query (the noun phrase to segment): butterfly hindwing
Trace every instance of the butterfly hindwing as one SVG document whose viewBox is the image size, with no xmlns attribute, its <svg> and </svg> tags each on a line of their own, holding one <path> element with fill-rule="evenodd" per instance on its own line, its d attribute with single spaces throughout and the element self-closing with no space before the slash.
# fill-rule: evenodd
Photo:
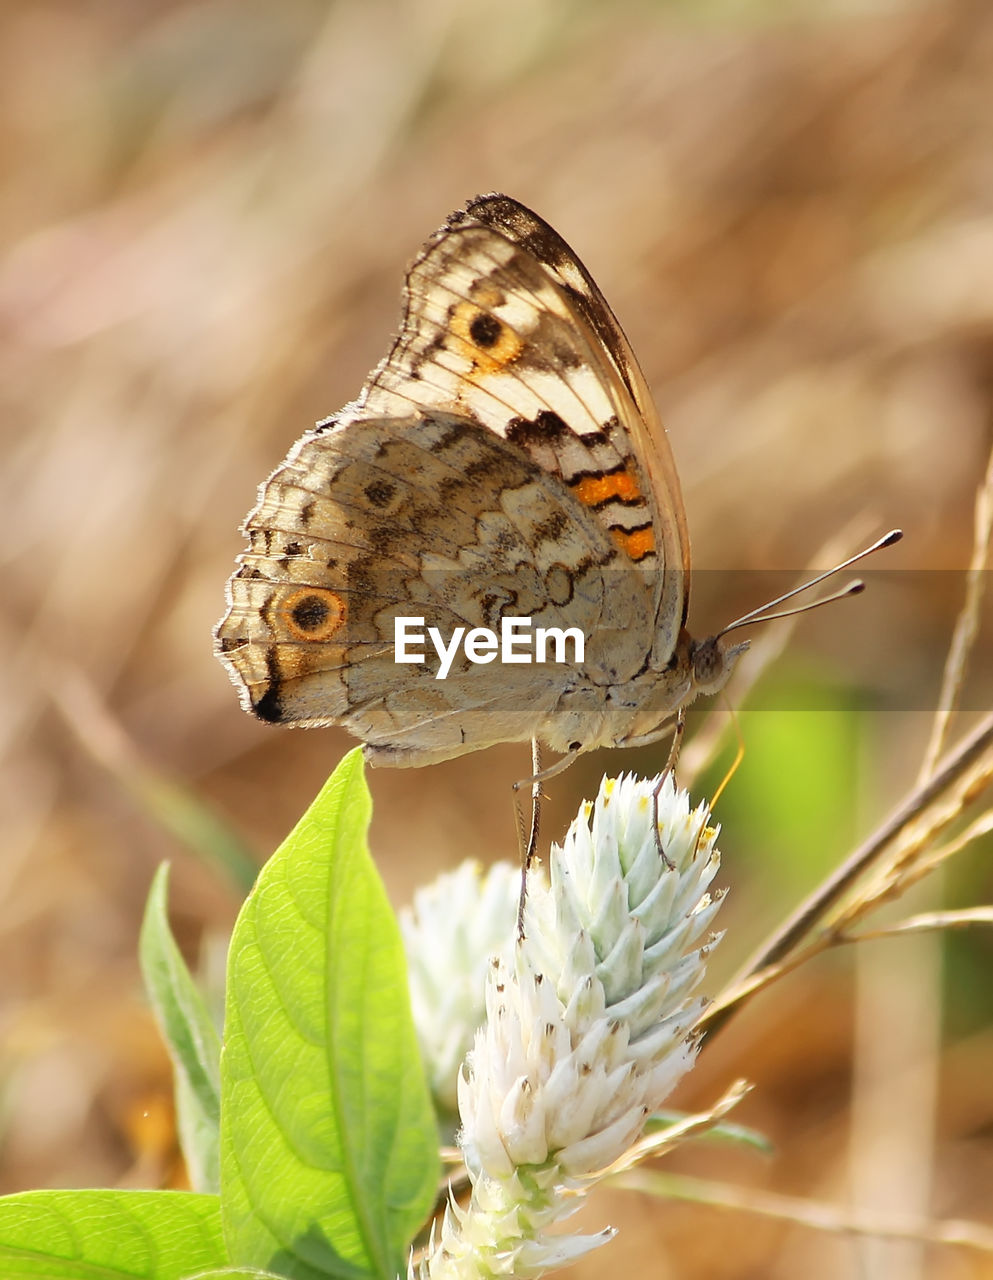
<svg viewBox="0 0 993 1280">
<path fill-rule="evenodd" d="M 221 650 L 256 715 L 273 722 L 306 725 L 344 723 L 376 749 L 416 754 L 418 764 L 498 741 L 528 739 L 550 717 L 574 676 L 569 664 L 495 666 L 471 662 L 460 647 L 443 681 L 435 678 L 440 665 L 430 643 L 421 645 L 426 661 L 398 666 L 394 647 L 396 618 L 419 618 L 446 638 L 481 626 L 499 633 L 503 616 L 530 618 L 533 628 L 578 628 L 591 639 L 583 664 L 586 677 L 606 686 L 631 678 L 641 659 L 623 642 L 632 619 L 649 628 L 648 597 L 633 574 L 619 579 L 610 571 L 617 551 L 592 514 L 531 466 L 510 443 L 472 421 L 440 413 L 396 419 L 350 419 L 306 436 L 262 489 L 259 503 L 245 525 L 251 544 L 230 584 L 230 610 L 217 632 Z"/>
</svg>

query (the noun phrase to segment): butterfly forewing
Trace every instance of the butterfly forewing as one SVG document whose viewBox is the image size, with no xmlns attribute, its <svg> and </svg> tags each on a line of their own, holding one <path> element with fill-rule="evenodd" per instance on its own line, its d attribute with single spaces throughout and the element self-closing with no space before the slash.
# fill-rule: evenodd
<svg viewBox="0 0 993 1280">
<path fill-rule="evenodd" d="M 563 241 L 534 215 L 503 197 L 477 200 L 431 239 L 415 261 L 408 276 L 403 327 L 391 353 L 372 376 L 358 403 L 363 411 L 396 412 L 399 406 L 454 407 L 521 446 L 543 470 L 571 486 L 576 497 L 594 509 L 626 559 L 640 567 L 650 582 L 668 659 L 685 615 L 685 523 L 680 493 L 665 435 L 660 426 L 651 440 L 635 393 L 658 421 L 628 344 L 599 291 Z M 663 484 L 661 504 L 653 489 L 653 475 Z M 500 221 L 510 205 L 519 212 L 516 219 Z"/>
<path fill-rule="evenodd" d="M 562 237 L 538 215 L 505 195 L 486 195 L 469 202 L 465 214 L 512 235 L 559 285 L 569 299 L 573 313 L 595 337 L 589 344 L 598 354 L 597 365 L 604 368 L 605 381 L 622 384 L 615 392 L 616 408 L 636 455 L 648 476 L 658 545 L 663 548 L 662 569 L 658 582 L 659 646 L 668 647 L 664 657 L 653 664 L 660 667 L 671 650 L 669 620 L 677 618 L 679 627 L 685 624 L 688 608 L 690 545 L 681 488 L 669 442 L 643 374 L 625 334 L 590 273 Z"/>
</svg>

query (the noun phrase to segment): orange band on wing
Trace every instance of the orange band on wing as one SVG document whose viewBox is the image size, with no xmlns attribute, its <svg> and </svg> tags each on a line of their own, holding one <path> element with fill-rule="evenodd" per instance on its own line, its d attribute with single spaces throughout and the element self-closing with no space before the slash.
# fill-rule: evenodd
<svg viewBox="0 0 993 1280">
<path fill-rule="evenodd" d="M 625 502 L 636 502 L 642 500 L 643 496 L 636 475 L 625 469 L 610 474 L 595 476 L 585 476 L 571 486 L 573 492 L 584 505 L 595 507 L 615 498 Z"/>
<path fill-rule="evenodd" d="M 652 527 L 648 527 L 629 531 L 619 528 L 614 528 L 610 530 L 612 537 L 619 548 L 633 561 L 638 562 L 655 551 L 655 542 L 654 533 Z"/>
</svg>

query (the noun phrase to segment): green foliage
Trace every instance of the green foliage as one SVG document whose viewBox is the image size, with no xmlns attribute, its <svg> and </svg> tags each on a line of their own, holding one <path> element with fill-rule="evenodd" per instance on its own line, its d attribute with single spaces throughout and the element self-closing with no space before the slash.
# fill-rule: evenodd
<svg viewBox="0 0 993 1280">
<path fill-rule="evenodd" d="M 265 867 L 238 918 L 229 952 L 225 1052 L 167 926 L 165 868 L 152 885 L 141 936 L 141 959 L 149 994 L 174 1060 L 191 1164 L 207 1185 L 216 1175 L 220 1127 L 220 1195 L 145 1191 L 39 1191 L 0 1199 L 0 1275 L 9 1280 L 265 1280 L 395 1276 L 404 1271 L 409 1243 L 432 1207 L 439 1173 L 436 1129 L 410 1015 L 405 961 L 398 928 L 365 844 L 371 806 L 358 751 L 344 760 L 302 820 Z"/>
<path fill-rule="evenodd" d="M 754 1128 L 727 1121 L 720 1121 L 712 1125 L 694 1139 L 701 1144 L 713 1143 L 747 1147 L 765 1154 L 772 1154 L 775 1149 L 773 1143 L 765 1134 Z M 645 1134 L 652 1134 L 665 1131 L 686 1118 L 686 1113 L 677 1111 L 663 1110 L 655 1113 L 645 1121 Z"/>
<path fill-rule="evenodd" d="M 278 1273 L 262 1269 L 247 1267 L 224 1267 L 219 1269 L 197 1272 L 195 1276 L 189 1277 L 189 1280 L 284 1280 Z"/>
<path fill-rule="evenodd" d="M 824 678 L 794 669 L 793 676 L 767 681 L 763 701 L 776 705 L 777 711 L 743 711 L 740 721 L 746 744 L 744 760 L 721 798 L 717 815 L 724 826 L 733 828 L 740 848 L 752 849 L 764 872 L 774 871 L 772 883 L 787 901 L 815 883 L 851 846 L 854 836 L 854 805 L 859 794 L 859 740 L 863 725 L 850 701 L 847 707 L 843 691 L 828 684 Z M 722 778 L 719 769 L 701 783 L 704 794 L 710 794 Z M 721 770 L 727 768 L 727 755 L 721 759 Z"/>
<path fill-rule="evenodd" d="M 379 1275 L 391 1279 L 403 1268 L 409 1242 L 431 1208 L 440 1171 L 434 1120 L 410 1014 L 405 959 L 398 927 L 364 843 L 371 808 L 358 750 L 346 757 L 302 820 L 263 870 L 235 925 L 229 965 L 221 1120 L 221 1174 L 226 1236 L 233 1261 L 264 1263 L 292 1277 Z"/>
<path fill-rule="evenodd" d="M 164 864 L 157 872 L 149 894 L 140 937 L 139 956 L 146 990 L 173 1061 L 176 1077 L 177 1114 L 191 1180 L 197 1190 L 215 1192 L 219 1191 L 218 1132 L 220 1109 L 220 1039 L 203 1000 L 172 937 L 167 914 L 168 865 Z"/>
<path fill-rule="evenodd" d="M 943 1005 L 947 1033 L 954 1038 L 982 1034 L 993 1020 L 993 984 L 989 981 L 993 968 L 993 931 L 987 928 L 947 929 L 943 934 Z M 987 834 L 945 864 L 941 878 L 943 906 L 950 909 L 966 908 L 990 900 L 993 862 L 993 834 Z"/>
<path fill-rule="evenodd" d="M 189 787 L 146 765 L 128 761 L 118 768 L 117 775 L 145 813 L 166 831 L 207 863 L 223 870 L 235 884 L 247 892 L 253 884 L 257 870 L 255 858 L 235 830 Z"/>
<path fill-rule="evenodd" d="M 0 1199 L 0 1274 L 7 1280 L 176 1280 L 185 1280 L 200 1271 L 224 1265 L 227 1256 L 223 1245 L 220 1210 L 216 1197 L 182 1192 L 105 1190 L 75 1190 L 71 1191 L 35 1191 Z"/>
</svg>

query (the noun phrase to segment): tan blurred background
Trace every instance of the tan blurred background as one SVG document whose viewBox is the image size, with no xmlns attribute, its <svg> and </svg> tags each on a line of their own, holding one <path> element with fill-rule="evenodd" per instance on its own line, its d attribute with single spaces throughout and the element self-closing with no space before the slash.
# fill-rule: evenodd
<svg viewBox="0 0 993 1280">
<path fill-rule="evenodd" d="M 9 0 L 0 9 L 0 374 L 3 523 L 0 913 L 0 1191 L 43 1185 L 176 1185 L 167 1064 L 142 1001 L 134 949 L 141 906 L 156 863 L 172 858 L 175 926 L 189 957 L 216 954 L 242 890 L 194 847 L 211 841 L 189 799 L 210 805 L 260 861 L 289 828 L 350 742 L 342 733 L 273 731 L 244 717 L 210 644 L 254 489 L 303 430 L 354 396 L 394 330 L 404 264 L 447 213 L 481 190 L 505 190 L 537 210 L 577 249 L 619 315 L 659 400 L 681 472 L 696 560 L 704 573 L 693 609 L 697 634 L 758 603 L 749 571 L 824 567 L 826 550 L 902 524 L 907 538 L 877 566 L 870 594 L 803 620 L 769 687 L 787 711 L 742 714 L 748 756 L 723 801 L 725 973 L 914 781 L 971 548 L 973 503 L 993 430 L 993 10 L 987 0 L 821 4 L 419 0 L 86 4 Z M 774 1138 L 777 1155 L 715 1149 L 684 1153 L 666 1167 L 848 1206 L 989 1222 L 993 1168 L 993 948 L 977 930 L 942 952 L 891 941 L 796 976 L 751 1008 L 709 1049 L 677 1105 L 705 1104 L 737 1074 L 758 1083 L 739 1115 Z M 620 1223 L 622 1237 L 584 1271 L 635 1265 L 658 1277 L 993 1276 L 993 1262 L 975 1250 L 883 1248 L 749 1215 L 617 1195 L 593 1201 L 588 1224 Z M 373 773 L 373 847 L 394 901 L 461 856 L 515 856 L 510 783 L 529 770 L 525 751 L 507 747 L 420 772 Z M 589 758 L 551 785 L 545 831 L 555 836 L 604 769 L 659 769 L 665 752 Z M 964 904 L 993 897 L 987 847 L 948 874 L 944 900 Z M 970 691 L 973 709 L 989 704 L 988 624 Z"/>
</svg>

